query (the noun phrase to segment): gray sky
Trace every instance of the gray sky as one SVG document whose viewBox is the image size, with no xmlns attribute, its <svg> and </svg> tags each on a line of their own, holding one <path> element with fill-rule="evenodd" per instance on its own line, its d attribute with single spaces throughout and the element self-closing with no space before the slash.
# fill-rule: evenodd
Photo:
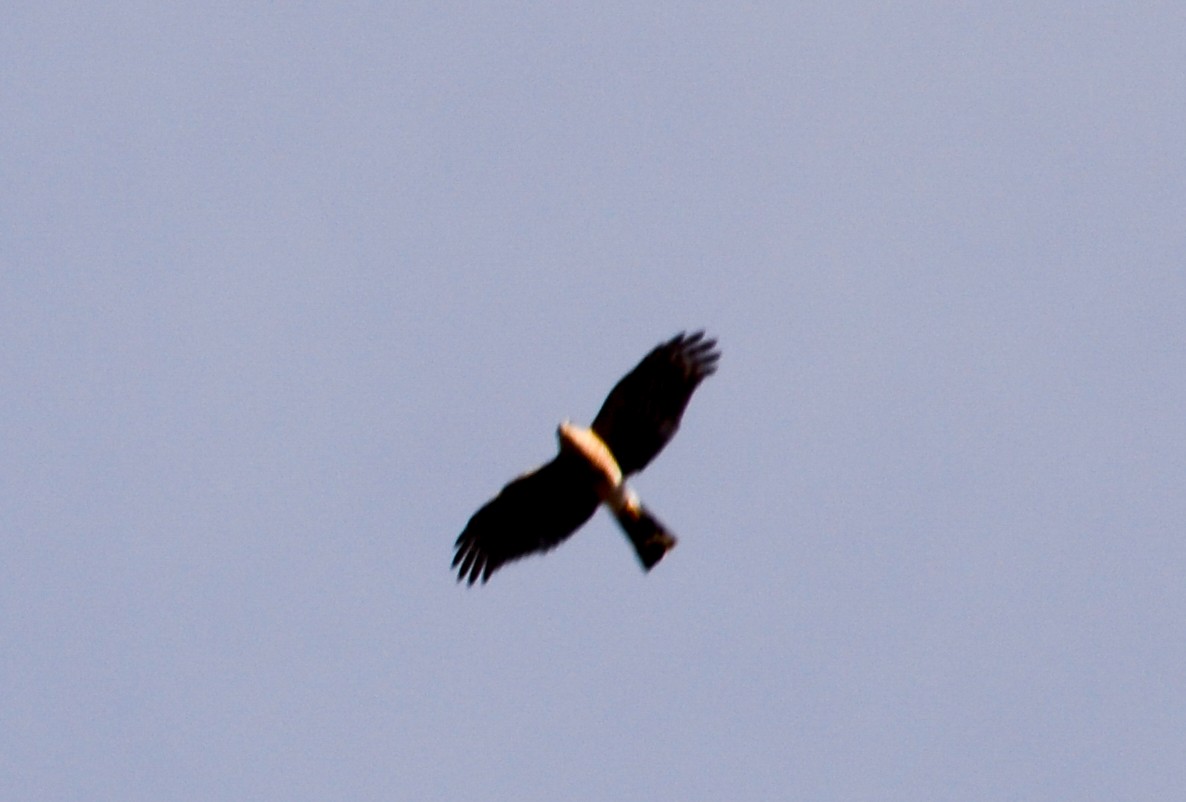
<svg viewBox="0 0 1186 802">
<path fill-rule="evenodd" d="M 1186 796 L 1186 125 L 1186 11 L 1171 3 L 636 4 L 19 4 L 0 12 L 0 644 L 0 799 L 57 800 L 1172 800 Z M 604 512 L 554 554 L 505 567 L 483 588 L 457 587 L 449 570 L 453 541 L 470 514 L 512 476 L 550 457 L 559 419 L 589 420 L 614 382 L 660 339 L 700 326 L 721 338 L 721 370 L 696 393 L 679 436 L 635 485 L 682 542 L 649 576 Z"/>
</svg>

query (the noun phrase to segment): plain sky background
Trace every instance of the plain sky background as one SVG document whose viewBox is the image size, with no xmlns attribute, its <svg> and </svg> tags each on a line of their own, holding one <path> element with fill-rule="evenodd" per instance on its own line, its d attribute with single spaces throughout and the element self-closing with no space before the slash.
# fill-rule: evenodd
<svg viewBox="0 0 1186 802">
<path fill-rule="evenodd" d="M 818 3 L 14 3 L 0 17 L 0 799 L 59 800 L 1184 800 L 1186 789 L 1186 11 L 1180 2 Z M 719 337 L 724 359 L 690 404 L 680 435 L 634 485 L 682 542 L 649 576 L 604 512 L 555 553 L 504 567 L 485 588 L 458 587 L 449 568 L 453 541 L 471 513 L 510 478 L 552 456 L 558 420 L 589 421 L 613 383 L 658 341 L 699 326 Z"/>
</svg>

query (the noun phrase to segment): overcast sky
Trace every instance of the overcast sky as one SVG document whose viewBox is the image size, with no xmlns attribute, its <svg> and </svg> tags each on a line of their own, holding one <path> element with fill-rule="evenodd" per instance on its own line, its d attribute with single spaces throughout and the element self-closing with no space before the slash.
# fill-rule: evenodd
<svg viewBox="0 0 1186 802">
<path fill-rule="evenodd" d="M 973 800 L 1179 800 L 1186 794 L 1186 12 L 1178 3 L 355 3 L 207 4 L 15 2 L 0 15 L 0 798 L 15 800 Z M 589 421 L 613 383 L 661 339 L 701 326 L 721 340 L 721 369 L 696 392 L 678 437 L 634 485 L 681 543 L 649 576 L 605 512 L 557 551 L 504 567 L 485 587 L 457 586 L 449 569 L 453 542 L 471 513 L 513 476 L 551 457 L 559 420 Z"/>
</svg>

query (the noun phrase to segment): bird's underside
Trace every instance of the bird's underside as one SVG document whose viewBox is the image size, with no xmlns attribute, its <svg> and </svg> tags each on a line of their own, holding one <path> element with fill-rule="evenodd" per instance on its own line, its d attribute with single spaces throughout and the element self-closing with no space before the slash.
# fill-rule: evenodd
<svg viewBox="0 0 1186 802">
<path fill-rule="evenodd" d="M 485 582 L 499 566 L 528 554 L 550 550 L 572 535 L 604 502 L 625 532 L 645 569 L 649 570 L 676 544 L 676 539 L 641 503 L 624 478 L 641 470 L 658 454 L 674 434 L 693 391 L 703 379 L 714 372 L 719 355 L 713 341 L 699 332 L 689 335 L 681 334 L 653 350 L 613 388 L 589 429 L 566 422 L 558 426 L 559 452 L 552 461 L 512 481 L 493 499 L 475 513 L 457 540 L 453 565 L 460 580 Z"/>
</svg>

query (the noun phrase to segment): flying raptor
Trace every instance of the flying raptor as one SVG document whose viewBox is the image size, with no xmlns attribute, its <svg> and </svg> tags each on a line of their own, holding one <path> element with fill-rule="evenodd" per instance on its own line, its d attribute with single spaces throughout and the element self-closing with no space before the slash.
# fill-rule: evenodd
<svg viewBox="0 0 1186 802">
<path fill-rule="evenodd" d="M 603 502 L 609 508 L 632 543 L 644 568 L 649 571 L 676 543 L 676 539 L 643 505 L 623 479 L 642 470 L 673 437 L 692 394 L 703 379 L 715 372 L 720 355 L 715 342 L 700 331 L 689 335 L 682 333 L 653 349 L 637 366 L 613 387 L 589 429 L 564 421 L 558 426 L 559 453 L 552 461 L 513 480 L 472 516 L 455 543 L 456 552 L 451 564 L 471 586 L 480 578 L 484 584 L 501 565 L 535 552 L 545 552 L 560 544 L 582 526 Z"/>
</svg>

